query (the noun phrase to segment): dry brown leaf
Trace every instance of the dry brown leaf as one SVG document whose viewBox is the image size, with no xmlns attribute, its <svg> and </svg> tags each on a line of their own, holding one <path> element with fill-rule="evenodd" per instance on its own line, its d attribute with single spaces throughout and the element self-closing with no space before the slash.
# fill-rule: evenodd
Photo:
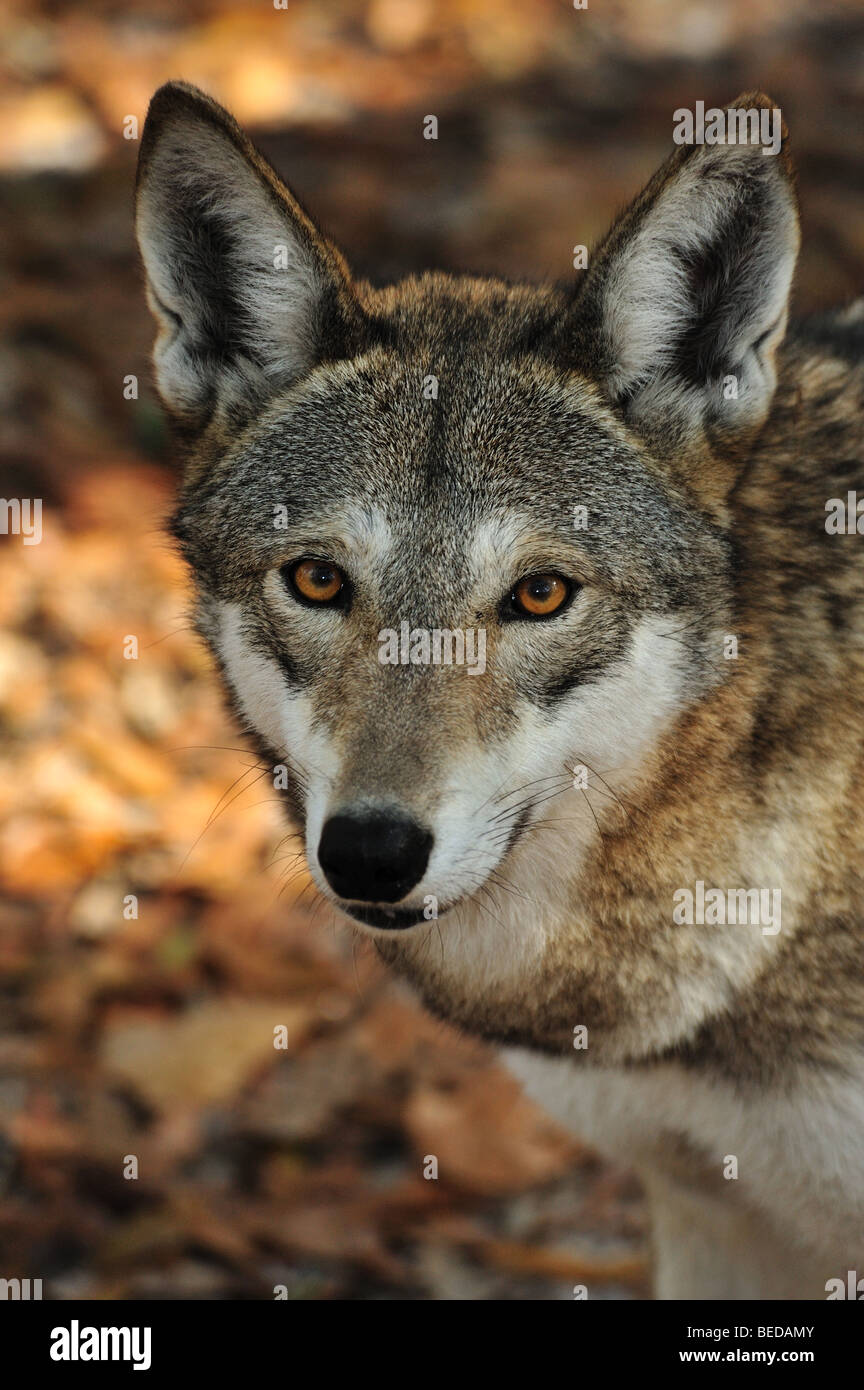
<svg viewBox="0 0 864 1390">
<path fill-rule="evenodd" d="M 406 1108 L 406 1125 L 417 1152 L 438 1158 L 438 1179 L 470 1191 L 504 1194 L 561 1176 L 582 1151 L 565 1133 L 522 1095 L 515 1081 L 498 1068 L 471 1069 L 450 1081 L 420 1086 L 411 1097 Z"/>
<path fill-rule="evenodd" d="M 213 999 L 175 1019 L 116 1022 L 106 1034 L 101 1051 L 102 1063 L 157 1109 L 166 1110 L 182 1105 L 203 1106 L 227 1103 L 255 1073 L 286 1054 L 274 1048 L 274 1027 L 284 1025 L 289 1050 L 306 1034 L 313 1016 L 305 1006 L 254 1001 Z"/>
<path fill-rule="evenodd" d="M 517 1242 L 501 1240 L 482 1240 L 475 1248 L 475 1253 L 498 1268 L 521 1274 L 531 1274 L 565 1282 L 576 1282 L 588 1285 L 609 1284 L 642 1285 L 647 1278 L 648 1268 L 647 1258 L 630 1256 L 597 1258 L 573 1255 L 565 1251 L 523 1245 Z"/>
</svg>

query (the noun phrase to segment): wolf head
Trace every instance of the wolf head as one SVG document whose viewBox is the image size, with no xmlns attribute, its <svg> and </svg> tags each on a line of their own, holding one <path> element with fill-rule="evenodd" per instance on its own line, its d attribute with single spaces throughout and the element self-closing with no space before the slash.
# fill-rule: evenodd
<svg viewBox="0 0 864 1390">
<path fill-rule="evenodd" d="M 604 1019 L 618 990 L 598 982 L 598 960 L 609 953 L 583 885 L 604 844 L 655 795 L 664 750 L 691 713 L 723 679 L 722 634 L 734 629 L 735 551 L 727 506 L 745 455 L 770 410 L 797 246 L 797 221 L 787 154 L 767 158 L 755 144 L 682 147 L 666 162 L 569 287 L 541 289 L 433 274 L 381 289 L 353 280 L 343 259 L 226 112 L 194 88 L 172 83 L 154 96 L 142 141 L 136 217 L 150 304 L 160 327 L 154 356 L 158 385 L 186 459 L 174 529 L 197 579 L 200 628 L 214 651 L 241 722 L 282 775 L 290 815 L 303 833 L 311 876 L 336 909 L 374 935 L 382 951 L 417 982 L 433 1005 L 482 1032 L 546 1043 L 560 1038 L 575 992 Z M 737 106 L 771 106 L 751 95 Z"/>
</svg>

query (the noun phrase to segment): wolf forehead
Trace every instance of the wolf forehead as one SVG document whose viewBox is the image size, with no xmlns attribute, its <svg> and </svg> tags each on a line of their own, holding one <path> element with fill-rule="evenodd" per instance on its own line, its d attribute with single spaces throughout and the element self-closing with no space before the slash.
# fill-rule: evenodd
<svg viewBox="0 0 864 1390">
<path fill-rule="evenodd" d="M 551 362 L 540 349 L 550 301 L 540 293 L 544 311 L 531 319 L 532 350 L 526 345 L 526 291 L 511 290 L 515 305 L 481 285 L 495 312 L 480 314 L 469 289 L 458 298 L 443 276 L 444 316 L 428 282 L 422 299 L 427 312 L 391 312 L 356 356 L 322 363 L 232 435 L 227 427 L 206 448 L 217 457 L 205 479 L 187 488 L 174 520 L 174 531 L 200 575 L 209 574 L 215 590 L 284 560 L 287 541 L 299 543 L 362 536 L 373 518 L 383 518 L 396 561 L 414 557 L 469 559 L 473 540 L 500 516 L 523 521 L 522 550 L 578 549 L 592 576 L 618 587 L 654 590 L 663 578 L 680 586 L 686 570 L 704 565 L 707 547 L 717 559 L 719 532 L 680 492 L 608 408 L 588 374 Z M 379 293 L 385 304 L 420 297 L 411 284 Z"/>
</svg>

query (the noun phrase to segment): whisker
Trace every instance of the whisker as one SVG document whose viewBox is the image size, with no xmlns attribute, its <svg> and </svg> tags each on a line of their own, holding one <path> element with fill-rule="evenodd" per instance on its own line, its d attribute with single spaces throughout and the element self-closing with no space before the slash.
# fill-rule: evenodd
<svg viewBox="0 0 864 1390">
<path fill-rule="evenodd" d="M 219 799 L 210 814 L 204 828 L 205 830 L 211 825 L 226 797 L 249 775 L 250 771 L 256 770 L 252 767 L 249 767 L 234 780 Z M 254 780 L 257 781 L 264 775 L 264 771 L 259 771 L 259 776 Z"/>
<path fill-rule="evenodd" d="M 227 804 L 216 814 L 214 809 L 205 825 L 185 854 L 180 864 L 180 870 L 184 867 L 193 852 L 207 832 L 218 819 L 229 809 L 231 804 L 249 788 L 245 787 L 235 794 Z M 249 785 L 251 787 L 265 774 L 260 772 L 258 778 L 254 779 Z M 224 792 L 219 802 L 224 800 Z M 251 769 L 247 769 L 247 773 L 242 776 L 246 776 Z M 236 786 L 236 779 L 232 786 Z"/>
<path fill-rule="evenodd" d="M 562 774 L 556 773 L 528 781 L 512 789 L 500 797 L 496 797 L 496 804 L 500 804 L 507 800 L 519 792 L 547 781 L 553 780 Z M 493 797 L 489 797 L 477 809 L 478 813 L 488 802 L 493 800 Z"/>
<path fill-rule="evenodd" d="M 185 623 L 169 631 L 159 638 L 149 643 L 142 645 L 141 651 L 146 651 L 172 637 L 182 632 L 190 632 L 194 633 L 195 629 L 187 623 Z"/>
</svg>

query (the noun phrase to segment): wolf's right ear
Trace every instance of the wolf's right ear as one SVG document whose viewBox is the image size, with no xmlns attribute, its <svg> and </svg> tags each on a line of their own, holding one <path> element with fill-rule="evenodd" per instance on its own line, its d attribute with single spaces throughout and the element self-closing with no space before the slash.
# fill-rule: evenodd
<svg viewBox="0 0 864 1390">
<path fill-rule="evenodd" d="M 136 230 L 147 277 L 148 300 L 159 327 L 154 356 L 158 388 L 166 407 L 184 426 L 202 428 L 218 406 L 242 414 L 307 373 L 317 361 L 346 354 L 359 313 L 346 265 L 228 113 L 194 86 L 170 82 L 153 95 L 143 133 L 138 168 Z"/>
</svg>

